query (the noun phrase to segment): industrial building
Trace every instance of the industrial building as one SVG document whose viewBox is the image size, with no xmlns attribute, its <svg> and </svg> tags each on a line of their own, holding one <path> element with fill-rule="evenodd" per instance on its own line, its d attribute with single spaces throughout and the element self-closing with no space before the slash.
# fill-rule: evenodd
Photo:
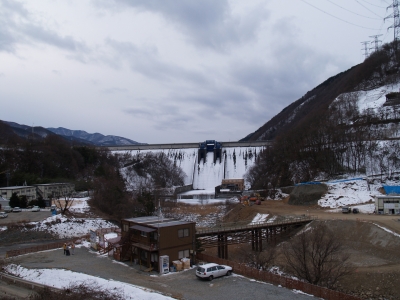
<svg viewBox="0 0 400 300">
<path fill-rule="evenodd" d="M 51 183 L 47 184 L 36 184 L 32 186 L 36 187 L 36 192 L 38 197 L 40 196 L 44 199 L 51 199 L 73 194 L 75 191 L 75 185 L 71 183 Z"/>
<path fill-rule="evenodd" d="M 396 196 L 389 195 L 385 196 L 375 196 L 375 209 L 376 213 L 381 214 L 400 214 L 400 196 Z"/>
<path fill-rule="evenodd" d="M 8 200 L 9 200 L 14 193 L 18 196 L 26 196 L 26 197 L 28 201 L 37 199 L 36 198 L 36 188 L 33 186 L 14 186 L 10 187 L 4 187 L 0 188 L 0 193 L 2 197 Z"/>
</svg>

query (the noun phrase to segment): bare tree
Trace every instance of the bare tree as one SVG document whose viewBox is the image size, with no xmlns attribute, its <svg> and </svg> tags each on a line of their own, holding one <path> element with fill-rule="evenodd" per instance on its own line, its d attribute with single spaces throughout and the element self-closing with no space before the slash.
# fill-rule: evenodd
<svg viewBox="0 0 400 300">
<path fill-rule="evenodd" d="M 61 214 L 65 214 L 69 209 L 72 205 L 74 201 L 74 198 L 72 197 L 72 193 L 65 193 L 61 196 L 59 195 L 55 201 L 56 202 L 56 206 L 61 209 Z"/>
<path fill-rule="evenodd" d="M 276 257 L 276 251 L 275 247 L 269 247 L 265 250 L 261 252 L 252 250 L 250 245 L 242 245 L 239 251 L 238 256 L 239 254 L 238 260 L 246 264 L 259 270 L 263 270 L 265 271 L 269 269 L 273 264 Z"/>
<path fill-rule="evenodd" d="M 304 230 L 299 234 L 289 240 L 283 247 L 283 253 L 288 271 L 295 274 L 298 277 L 305 280 L 310 283 L 331 288 L 335 287 L 339 279 L 353 272 L 354 269 L 349 262 L 349 255 L 344 253 L 338 234 L 334 232 L 323 223 L 316 223 L 318 224 L 309 230 Z"/>
<path fill-rule="evenodd" d="M 126 298 L 124 294 L 118 291 L 113 290 L 111 291 L 105 289 L 96 283 L 88 281 L 90 282 L 77 283 L 79 282 L 70 284 L 69 286 L 64 288 L 59 292 L 54 291 L 48 288 L 46 288 L 36 291 L 36 293 L 32 299 L 37 300 L 55 300 L 62 299 L 85 300 L 115 300 L 122 299 Z"/>
</svg>

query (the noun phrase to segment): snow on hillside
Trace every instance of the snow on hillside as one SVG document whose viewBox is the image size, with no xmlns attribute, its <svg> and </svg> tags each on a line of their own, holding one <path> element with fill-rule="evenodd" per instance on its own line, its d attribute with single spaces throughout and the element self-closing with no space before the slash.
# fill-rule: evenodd
<svg viewBox="0 0 400 300">
<path fill-rule="evenodd" d="M 321 207 L 325 207 L 336 208 L 340 207 L 367 203 L 374 200 L 373 196 L 382 195 L 378 190 L 383 185 L 379 184 L 370 184 L 365 180 L 361 180 L 355 179 L 355 180 L 340 182 L 325 182 L 328 186 L 328 193 L 319 200 L 318 203 Z"/>
<path fill-rule="evenodd" d="M 373 180 L 365 178 L 362 179 L 353 179 L 325 182 L 324 183 L 328 185 L 328 192 L 318 201 L 318 205 L 325 208 L 334 208 L 333 212 L 338 211 L 337 208 L 348 206 L 359 209 L 361 213 L 373 213 L 375 209 L 374 201 L 375 201 L 374 197 L 382 194 L 380 191 L 383 185 L 396 186 L 400 185 L 400 180 L 393 180 L 385 179 L 384 184 L 379 180 Z"/>
</svg>

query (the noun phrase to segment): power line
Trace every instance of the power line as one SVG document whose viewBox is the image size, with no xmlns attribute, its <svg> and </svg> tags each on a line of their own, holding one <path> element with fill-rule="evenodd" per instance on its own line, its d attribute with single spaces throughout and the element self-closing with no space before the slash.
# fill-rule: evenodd
<svg viewBox="0 0 400 300">
<path fill-rule="evenodd" d="M 328 15 L 341 21 L 357 27 L 372 30 L 377 30 L 379 29 L 370 28 L 362 26 L 352 23 L 340 18 L 333 15 L 313 5 L 304 0 L 300 0 L 303 2 L 307 4 L 324 13 Z"/>
<path fill-rule="evenodd" d="M 387 8 L 385 7 L 379 6 L 371 3 L 365 0 L 361 0 L 369 4 L 370 5 L 381 8 Z"/>
<path fill-rule="evenodd" d="M 369 11 L 380 18 L 382 18 L 382 17 L 378 15 L 374 12 L 362 4 L 357 0 L 355 0 L 355 1 Z"/>
<path fill-rule="evenodd" d="M 342 8 L 342 9 L 354 14 L 362 17 L 370 19 L 374 19 L 378 20 L 379 19 L 379 20 L 383 18 L 378 18 L 377 18 L 365 16 L 349 10 L 335 3 L 330 0 L 325 0 L 333 4 L 334 5 L 338 6 L 338 7 Z"/>
</svg>

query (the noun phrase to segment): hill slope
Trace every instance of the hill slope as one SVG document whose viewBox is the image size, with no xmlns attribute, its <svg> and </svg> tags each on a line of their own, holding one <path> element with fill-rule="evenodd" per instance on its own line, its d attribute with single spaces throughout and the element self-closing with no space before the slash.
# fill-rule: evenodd
<svg viewBox="0 0 400 300">
<path fill-rule="evenodd" d="M 362 63 L 351 68 L 328 79 L 285 108 L 278 114 L 258 129 L 241 140 L 242 141 L 270 140 L 300 125 L 310 118 L 318 114 L 326 112 L 333 101 L 341 95 L 346 93 L 368 91 L 385 86 L 387 87 L 399 82 L 399 67 L 400 65 L 399 56 L 393 56 L 392 44 L 385 44 L 380 51 L 374 53 Z M 388 93 L 393 89 L 387 88 Z M 379 106 L 385 106 L 384 102 Z M 391 104 L 396 105 L 397 101 Z M 398 124 L 398 119 L 394 121 Z"/>
</svg>

